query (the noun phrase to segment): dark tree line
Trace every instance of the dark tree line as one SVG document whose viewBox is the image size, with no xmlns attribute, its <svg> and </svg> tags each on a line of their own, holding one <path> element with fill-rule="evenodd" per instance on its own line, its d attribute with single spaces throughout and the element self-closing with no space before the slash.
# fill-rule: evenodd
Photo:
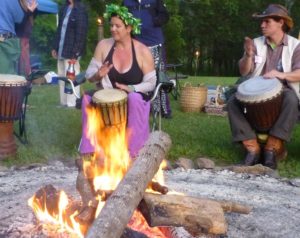
<svg viewBox="0 0 300 238">
<path fill-rule="evenodd" d="M 268 0 L 164 0 L 170 13 L 170 20 L 164 28 L 166 38 L 167 58 L 168 62 L 182 62 L 185 66 L 184 71 L 191 75 L 195 74 L 200 75 L 231 76 L 238 75 L 237 63 L 243 52 L 243 40 L 245 36 L 255 37 L 260 35 L 259 22 L 251 18 L 253 13 L 260 12 L 266 8 L 269 3 L 279 3 L 285 6 L 289 9 L 291 15 L 294 20 L 295 26 L 290 34 L 297 37 L 300 29 L 300 1 L 292 0 L 279 0 L 275 2 Z M 32 50 L 44 56 L 43 58 L 46 65 L 55 64 L 54 60 L 50 59 L 51 42 L 55 29 L 55 16 L 43 15 L 36 18 L 32 42 Z M 85 56 L 82 61 L 84 66 L 86 66 L 92 55 L 97 42 L 97 17 L 102 16 L 105 8 L 105 4 L 114 2 L 119 4 L 122 0 L 83 0 L 87 5 L 89 13 L 89 33 L 87 51 Z M 110 36 L 107 23 L 105 26 L 105 36 Z M 65 0 L 56 0 L 61 4 Z M 198 58 L 195 55 L 197 50 L 199 54 Z"/>
<path fill-rule="evenodd" d="M 252 19 L 252 14 L 256 12 L 260 12 L 264 10 L 269 3 L 274 3 L 274 1 L 264 0 L 249 0 L 245 1 L 233 0 L 207 0 L 205 1 L 192 0 L 188 1 L 181 1 L 180 8 L 181 15 L 184 16 L 183 31 L 183 35 L 185 42 L 185 57 L 184 61 L 187 66 L 187 71 L 190 72 L 194 70 L 195 57 L 192 53 L 200 49 L 199 66 L 197 74 L 206 75 L 216 75 L 229 76 L 238 74 L 237 63 L 243 52 L 243 40 L 245 36 L 255 37 L 260 35 L 259 21 Z M 288 0 L 275 2 L 286 6 L 290 10 L 290 14 L 296 23 L 294 28 L 290 33 L 297 38 L 300 26 L 299 12 L 300 10 L 300 2 L 293 0 Z"/>
</svg>

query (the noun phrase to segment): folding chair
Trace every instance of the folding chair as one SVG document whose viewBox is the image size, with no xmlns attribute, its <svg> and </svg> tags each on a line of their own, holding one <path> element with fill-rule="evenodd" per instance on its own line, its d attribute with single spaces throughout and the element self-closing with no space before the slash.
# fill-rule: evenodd
<svg viewBox="0 0 300 238">
<path fill-rule="evenodd" d="M 176 81 L 174 80 L 168 80 L 167 75 L 162 66 L 162 45 L 159 45 L 158 50 L 158 52 L 152 52 L 155 62 L 155 66 L 157 78 L 157 84 L 152 96 L 151 101 L 152 127 L 151 125 L 152 131 L 158 130 L 161 130 L 162 106 L 161 108 L 162 94 L 163 93 L 170 93 L 176 86 Z"/>
<path fill-rule="evenodd" d="M 152 104 L 151 108 L 152 120 L 152 131 L 159 130 L 161 130 L 161 121 L 162 115 L 160 103 L 159 105 L 155 110 L 153 107 L 153 103 L 155 99 L 158 99 L 159 103 L 161 100 L 161 93 L 163 89 L 166 92 L 171 92 L 172 90 L 175 86 L 174 81 L 171 81 L 167 82 L 159 82 L 155 89 L 153 95 L 151 99 Z"/>
</svg>

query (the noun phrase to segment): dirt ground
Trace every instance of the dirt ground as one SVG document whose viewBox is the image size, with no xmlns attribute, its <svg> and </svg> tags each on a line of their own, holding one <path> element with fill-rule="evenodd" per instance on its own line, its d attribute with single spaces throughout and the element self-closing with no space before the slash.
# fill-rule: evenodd
<svg viewBox="0 0 300 238">
<path fill-rule="evenodd" d="M 228 170 L 183 170 L 181 167 L 176 169 L 165 172 L 166 184 L 170 189 L 178 192 L 182 192 L 190 196 L 232 201 L 253 207 L 252 212 L 248 215 L 233 213 L 227 213 L 226 218 L 228 225 L 228 232 L 227 237 L 233 238 L 268 237 L 272 238 L 279 237 L 291 238 L 300 237 L 300 179 L 291 180 L 266 176 L 235 173 Z M 51 184 L 57 188 L 65 190 L 68 194 L 75 198 L 79 198 L 75 186 L 77 171 L 74 166 L 66 165 L 60 162 L 54 162 L 49 165 L 33 165 L 25 168 L 15 169 L 8 169 L 4 167 L 0 167 L 0 238 L 27 237 L 40 237 L 33 234 L 33 230 L 37 227 L 34 216 L 30 208 L 27 204 L 27 200 L 40 188 L 45 185 Z"/>
</svg>

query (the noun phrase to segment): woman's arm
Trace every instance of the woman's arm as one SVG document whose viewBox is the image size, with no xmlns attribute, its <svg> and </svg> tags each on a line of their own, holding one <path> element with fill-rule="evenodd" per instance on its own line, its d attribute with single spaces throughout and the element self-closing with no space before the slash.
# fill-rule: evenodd
<svg viewBox="0 0 300 238">
<path fill-rule="evenodd" d="M 106 77 L 109 71 L 113 66 L 113 65 L 106 62 L 103 63 L 103 59 L 106 57 L 107 53 L 107 48 L 110 49 L 111 45 L 109 40 L 103 40 L 98 43 L 94 53 L 94 55 L 90 62 L 90 63 L 86 71 L 86 77 L 89 81 L 90 82 L 99 82 L 105 77 Z"/>
</svg>

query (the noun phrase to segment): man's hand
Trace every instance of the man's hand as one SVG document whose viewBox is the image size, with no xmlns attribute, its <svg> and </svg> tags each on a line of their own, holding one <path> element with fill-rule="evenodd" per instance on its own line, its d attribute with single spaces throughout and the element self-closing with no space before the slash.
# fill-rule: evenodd
<svg viewBox="0 0 300 238">
<path fill-rule="evenodd" d="M 245 37 L 244 40 L 244 50 L 246 54 L 247 57 L 253 57 L 255 53 L 255 47 L 252 39 L 248 37 Z"/>
<path fill-rule="evenodd" d="M 267 79 L 278 78 L 280 80 L 284 80 L 285 78 L 285 73 L 281 72 L 278 71 L 273 69 L 273 70 L 270 71 L 264 74 L 263 77 Z"/>
</svg>

